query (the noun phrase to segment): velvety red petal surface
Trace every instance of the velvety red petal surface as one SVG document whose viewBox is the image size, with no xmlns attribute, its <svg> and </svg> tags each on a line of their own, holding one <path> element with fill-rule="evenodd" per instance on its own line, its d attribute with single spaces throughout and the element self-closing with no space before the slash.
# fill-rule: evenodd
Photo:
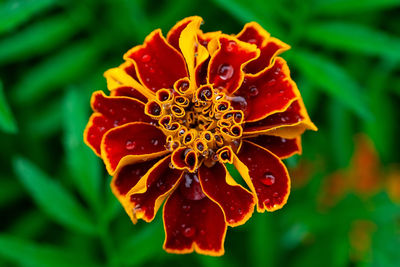
<svg viewBox="0 0 400 267">
<path fill-rule="evenodd" d="M 270 36 L 270 34 L 263 29 L 259 24 L 255 22 L 251 22 L 246 24 L 243 29 L 240 33 L 235 36 L 240 40 L 248 43 L 257 45 L 259 48 L 264 46 L 268 40 Z"/>
<path fill-rule="evenodd" d="M 288 107 L 288 109 L 283 112 L 276 113 L 265 118 L 259 121 L 247 123 L 246 122 L 243 131 L 244 134 L 249 134 L 267 131 L 273 128 L 281 127 L 287 125 L 293 125 L 303 120 L 305 118 L 301 116 L 300 110 L 300 106 L 297 100 Z"/>
<path fill-rule="evenodd" d="M 290 47 L 290 46 L 273 37 L 270 37 L 267 42 L 264 46 L 260 48 L 260 55 L 257 59 L 253 61 L 248 63 L 245 67 L 245 71 L 248 73 L 256 74 L 264 69 L 269 66 L 273 58 L 278 55 L 285 51 L 287 51 Z"/>
<path fill-rule="evenodd" d="M 179 253 L 189 253 L 194 250 L 199 253 L 210 255 L 222 255 L 224 252 L 223 244 L 227 227 L 223 213 L 220 207 L 203 194 L 198 179 L 194 174 L 185 173 L 183 178 L 179 186 L 168 199 L 164 207 L 163 215 L 166 237 L 164 245 L 164 249 L 168 252 Z"/>
<path fill-rule="evenodd" d="M 301 146 L 301 137 L 290 139 L 283 138 L 276 136 L 260 135 L 254 138 L 246 139 L 270 151 L 277 156 L 282 159 L 287 158 L 295 154 L 301 154 L 302 151 Z"/>
<path fill-rule="evenodd" d="M 107 132 L 103 138 L 101 145 L 101 154 L 108 171 L 112 174 L 120 163 L 121 159 L 127 156 L 124 165 L 129 163 L 132 164 L 137 162 L 144 161 L 160 156 L 167 152 L 165 149 L 165 144 L 166 140 L 164 133 L 156 127 L 150 124 L 142 122 L 138 122 L 134 123 L 130 123 L 113 129 Z"/>
<path fill-rule="evenodd" d="M 272 66 L 255 76 L 251 75 L 246 75 L 244 81 L 239 89 L 234 94 L 245 98 L 247 103 L 246 108 L 247 110 L 245 120 L 249 122 L 262 119 L 268 116 L 269 114 L 285 110 L 297 97 L 296 92 L 297 88 L 293 81 L 291 80 L 288 67 L 284 59 L 277 57 Z"/>
<path fill-rule="evenodd" d="M 111 187 L 114 194 L 121 202 L 125 202 L 125 196 L 151 168 L 154 165 L 160 160 L 159 159 L 152 160 L 144 162 L 139 162 L 135 164 L 131 164 L 123 166 L 114 176 L 111 183 Z"/>
<path fill-rule="evenodd" d="M 206 195 L 220 206 L 224 212 L 228 225 L 233 226 L 244 224 L 251 216 L 254 210 L 255 200 L 252 194 L 241 186 L 237 184 L 229 174 L 225 166 L 221 163 L 217 162 L 213 167 L 209 168 L 203 164 L 199 169 L 199 179 L 203 190 Z"/>
<path fill-rule="evenodd" d="M 137 99 L 143 102 L 144 103 L 146 103 L 148 99 L 142 94 L 137 90 L 131 87 L 126 86 L 122 86 L 111 91 L 110 94 L 112 96 L 124 96 Z"/>
<path fill-rule="evenodd" d="M 253 143 L 244 140 L 241 149 L 234 163 L 236 167 L 251 189 L 257 196 L 257 210 L 260 212 L 264 212 L 265 210 L 272 211 L 279 209 L 286 203 L 290 190 L 290 181 L 288 173 L 285 166 L 280 159 L 269 151 Z"/>
<path fill-rule="evenodd" d="M 129 61 L 130 59 L 135 64 L 139 80 L 148 88 L 154 92 L 162 88 L 172 88 L 175 81 L 188 75 L 185 62 L 182 55 L 177 50 L 172 47 L 162 35 L 160 30 L 155 30 L 147 37 L 146 37 L 144 45 L 135 47 L 133 48 L 124 55 L 124 59 Z"/>
<path fill-rule="evenodd" d="M 138 218 L 141 218 L 148 222 L 152 221 L 158 209 L 167 195 L 176 185 L 184 172 L 168 167 L 171 160 L 170 156 L 164 158 L 157 163 L 155 165 L 144 178 L 137 187 L 130 191 L 128 195 L 130 195 L 128 200 L 133 210 L 131 215 Z"/>
<path fill-rule="evenodd" d="M 127 123 L 141 121 L 146 122 L 150 122 L 151 118 L 144 114 L 144 104 L 138 100 L 125 97 L 106 97 L 102 91 L 98 91 L 93 93 L 91 101 L 92 109 L 96 112 L 91 117 L 85 131 L 84 138 L 86 143 L 94 150 L 97 155 L 101 155 L 100 149 L 100 145 L 104 134 L 109 130 L 113 128 Z"/>
<path fill-rule="evenodd" d="M 208 78 L 209 83 L 214 84 L 214 88 L 222 87 L 229 94 L 235 92 L 244 79 L 244 73 L 242 69 L 245 63 L 257 57 L 259 53 L 256 46 L 240 41 L 232 37 L 226 36 L 221 36 L 219 39 L 219 43 L 220 47 L 211 58 L 208 70 Z"/>
</svg>

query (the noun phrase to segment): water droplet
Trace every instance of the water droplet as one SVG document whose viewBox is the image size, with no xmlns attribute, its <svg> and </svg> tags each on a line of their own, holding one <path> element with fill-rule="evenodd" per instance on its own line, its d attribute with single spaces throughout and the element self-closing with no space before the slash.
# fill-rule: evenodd
<svg viewBox="0 0 400 267">
<path fill-rule="evenodd" d="M 151 141 L 151 145 L 152 143 L 155 147 L 156 146 L 159 144 L 159 140 L 157 139 L 152 139 Z"/>
<path fill-rule="evenodd" d="M 205 230 L 201 229 L 203 230 L 200 230 L 200 233 L 201 235 L 205 235 L 206 234 Z"/>
<path fill-rule="evenodd" d="M 280 195 L 279 194 L 278 192 L 274 192 L 273 195 L 274 198 L 276 198 Z"/>
<path fill-rule="evenodd" d="M 225 193 L 229 196 L 232 194 L 230 193 L 232 192 L 228 191 Z"/>
<path fill-rule="evenodd" d="M 205 214 L 207 211 L 204 207 L 201 211 L 201 213 Z"/>
<path fill-rule="evenodd" d="M 230 210 L 233 211 L 235 210 L 235 207 L 234 206 L 230 206 Z"/>
<path fill-rule="evenodd" d="M 253 38 L 251 40 L 250 38 L 247 42 L 247 43 L 252 44 L 257 44 L 257 40 Z"/>
<path fill-rule="evenodd" d="M 242 209 L 239 208 L 238 211 L 239 214 L 242 214 L 243 213 Z"/>
<path fill-rule="evenodd" d="M 115 111 L 113 109 L 109 109 L 109 113 L 112 115 L 115 115 Z"/>
<path fill-rule="evenodd" d="M 221 64 L 218 69 L 218 73 L 221 80 L 225 80 L 224 81 L 229 79 L 232 78 L 233 74 L 234 74 L 234 70 L 233 66 L 232 66 L 228 64 Z"/>
<path fill-rule="evenodd" d="M 196 58 L 198 55 L 197 51 L 194 55 Z"/>
<path fill-rule="evenodd" d="M 134 141 L 129 140 L 127 141 L 126 142 L 125 146 L 127 150 L 131 150 L 135 149 L 136 145 L 136 142 Z"/>
<path fill-rule="evenodd" d="M 150 73 L 154 74 L 155 73 L 155 69 L 152 67 L 150 67 L 149 70 Z"/>
<path fill-rule="evenodd" d="M 249 95 L 253 97 L 258 95 L 259 93 L 259 91 L 256 86 L 251 86 L 249 89 Z"/>
<path fill-rule="evenodd" d="M 193 227 L 188 227 L 184 229 L 183 234 L 185 237 L 189 238 L 194 236 L 196 232 L 196 229 Z"/>
<path fill-rule="evenodd" d="M 183 205 L 182 208 L 184 212 L 188 212 L 191 208 L 191 206 L 189 205 Z"/>
<path fill-rule="evenodd" d="M 270 87 L 274 85 L 276 82 L 276 80 L 274 79 L 269 80 L 266 84 L 266 85 Z"/>
<path fill-rule="evenodd" d="M 237 45 L 235 41 L 229 41 L 227 46 L 226 47 L 226 51 L 228 52 L 232 52 L 236 50 L 237 46 Z"/>
<path fill-rule="evenodd" d="M 151 56 L 149 54 L 145 54 L 141 57 L 141 61 L 144 63 L 146 63 L 151 61 Z"/>
<path fill-rule="evenodd" d="M 270 203 L 270 199 L 268 198 L 264 200 L 264 205 L 268 205 Z"/>
<path fill-rule="evenodd" d="M 232 224 L 236 221 L 233 219 L 229 219 L 228 223 L 231 224 Z"/>
<path fill-rule="evenodd" d="M 264 185 L 269 186 L 273 185 L 275 182 L 275 176 L 270 172 L 266 172 L 260 180 Z"/>
<path fill-rule="evenodd" d="M 169 163 L 169 168 L 171 169 L 175 169 L 174 164 L 173 166 L 172 162 Z"/>
</svg>

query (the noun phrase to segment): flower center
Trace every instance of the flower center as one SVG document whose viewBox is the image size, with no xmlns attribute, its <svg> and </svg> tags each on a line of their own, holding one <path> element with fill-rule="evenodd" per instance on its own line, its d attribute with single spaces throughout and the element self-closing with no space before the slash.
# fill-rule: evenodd
<svg viewBox="0 0 400 267">
<path fill-rule="evenodd" d="M 240 146 L 240 139 L 242 135 L 242 125 L 244 118 L 243 111 L 235 109 L 231 106 L 231 102 L 227 96 L 221 91 L 209 84 L 201 86 L 195 90 L 190 90 L 189 82 L 188 78 L 182 78 L 176 82 L 173 89 L 161 89 L 156 94 L 156 99 L 148 102 L 145 108 L 145 113 L 155 119 L 167 137 L 166 148 L 172 152 L 186 147 L 182 156 L 182 161 L 191 167 L 189 172 L 195 172 L 199 166 L 203 163 L 210 167 L 217 161 L 232 163 L 233 155 Z"/>
</svg>

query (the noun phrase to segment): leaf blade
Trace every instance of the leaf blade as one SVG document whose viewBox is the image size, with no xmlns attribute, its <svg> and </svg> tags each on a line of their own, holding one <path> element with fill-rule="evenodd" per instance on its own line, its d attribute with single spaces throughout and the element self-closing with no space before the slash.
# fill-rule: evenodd
<svg viewBox="0 0 400 267">
<path fill-rule="evenodd" d="M 0 129 L 7 133 L 11 133 L 13 134 L 18 132 L 17 124 L 9 106 L 7 102 L 4 94 L 3 85 L 1 81 L 0 82 Z"/>
</svg>

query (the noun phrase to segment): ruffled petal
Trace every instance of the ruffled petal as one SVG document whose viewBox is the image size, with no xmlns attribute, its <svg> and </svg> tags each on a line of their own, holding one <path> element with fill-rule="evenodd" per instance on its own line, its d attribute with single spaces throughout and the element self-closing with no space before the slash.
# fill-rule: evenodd
<svg viewBox="0 0 400 267">
<path fill-rule="evenodd" d="M 279 57 L 272 63 L 270 67 L 261 72 L 256 75 L 246 75 L 244 81 L 239 89 L 234 94 L 238 96 L 244 97 L 247 103 L 245 113 L 246 117 L 245 118 L 246 122 L 250 122 L 260 120 L 274 113 L 285 111 L 293 101 L 295 101 L 299 96 L 296 85 L 290 77 L 290 72 L 285 60 Z"/>
<path fill-rule="evenodd" d="M 122 87 L 118 87 L 113 90 L 110 92 L 110 96 L 124 96 L 132 98 L 137 99 L 145 103 L 148 101 L 147 97 L 145 96 L 137 90 L 131 87 L 123 86 Z"/>
<path fill-rule="evenodd" d="M 245 123 L 243 130 L 243 136 L 255 136 L 260 134 L 264 134 L 278 136 L 285 138 L 292 139 L 300 135 L 307 129 L 316 131 L 317 129 L 315 125 L 311 121 L 306 111 L 303 103 L 301 99 L 295 101 L 283 112 L 276 113 L 256 122 Z"/>
<path fill-rule="evenodd" d="M 208 82 L 212 84 L 216 88 L 223 88 L 226 93 L 230 94 L 235 92 L 243 81 L 244 77 L 243 66 L 248 62 L 258 57 L 260 53 L 256 46 L 240 41 L 233 37 L 223 35 L 218 39 L 212 40 L 208 46 L 211 57 L 208 69 Z"/>
<path fill-rule="evenodd" d="M 237 169 L 251 190 L 256 194 L 257 202 L 257 212 L 274 211 L 281 208 L 287 201 L 290 191 L 290 180 L 289 175 L 285 166 L 280 159 L 269 151 L 253 143 L 244 140 L 241 149 L 237 156 L 234 159 L 234 164 Z"/>
<path fill-rule="evenodd" d="M 186 18 L 185 18 L 175 24 L 170 30 L 167 35 L 167 38 L 166 38 L 169 44 L 175 48 L 176 50 L 181 51 L 179 45 L 179 40 L 182 32 L 188 25 L 190 23 L 195 20 L 201 19 L 202 21 L 201 17 L 195 16 L 191 16 Z"/>
<path fill-rule="evenodd" d="M 292 139 L 288 139 L 276 136 L 262 135 L 258 136 L 253 138 L 247 139 L 250 141 L 268 150 L 280 158 L 285 159 L 290 157 L 295 154 L 302 154 L 301 140 L 300 136 Z"/>
<path fill-rule="evenodd" d="M 180 53 L 168 43 L 166 39 L 162 36 L 160 28 L 152 32 L 145 40 L 144 45 L 134 47 L 124 55 L 124 59 L 133 63 L 135 66 L 137 73 L 139 79 L 143 85 L 152 91 L 155 92 L 163 88 L 173 88 L 173 84 L 180 79 L 188 76 L 184 59 Z"/>
<path fill-rule="evenodd" d="M 101 143 L 101 155 L 103 160 L 110 175 L 114 173 L 116 169 L 125 165 L 149 160 L 163 155 L 169 152 L 165 148 L 166 139 L 164 133 L 155 126 L 148 123 L 140 122 L 134 122 L 117 127 L 107 132 L 104 136 Z"/>
<path fill-rule="evenodd" d="M 151 99 L 154 98 L 154 92 L 153 92 L 146 88 L 141 84 L 139 83 L 136 71 L 133 63 L 129 62 L 125 62 L 118 67 L 110 69 L 103 74 L 107 81 L 107 88 L 111 91 L 111 95 L 113 95 L 113 91 L 118 90 L 122 87 L 128 87 L 137 94 L 141 95 L 147 99 Z M 142 102 L 148 102 L 147 101 Z"/>
<path fill-rule="evenodd" d="M 227 228 L 224 215 L 220 207 L 215 203 L 205 196 L 201 189 L 197 176 L 189 173 L 185 173 L 183 179 L 178 187 L 167 200 L 163 211 L 164 225 L 166 236 L 164 244 L 164 249 L 168 252 L 183 254 L 184 253 L 190 253 L 194 250 L 198 253 L 216 256 L 224 254 L 224 249 L 223 245 Z"/>
<path fill-rule="evenodd" d="M 260 56 L 256 59 L 255 60 L 248 63 L 244 68 L 247 74 L 248 73 L 255 74 L 261 71 L 270 66 L 271 63 L 274 58 L 280 54 L 290 49 L 290 46 L 277 39 L 273 37 L 270 37 L 265 45 L 260 48 Z"/>
<path fill-rule="evenodd" d="M 126 165 L 119 169 L 115 175 L 114 175 L 110 185 L 113 193 L 119 201 L 123 206 L 128 214 L 131 215 L 132 211 L 132 206 L 131 208 L 130 203 L 127 198 L 127 194 L 139 181 L 160 159 L 155 159 L 149 161 Z M 133 220 L 134 224 L 137 222 Z"/>
<path fill-rule="evenodd" d="M 151 118 L 144 114 L 144 104 L 138 100 L 125 97 L 108 97 L 101 91 L 97 91 L 92 94 L 91 103 L 92 108 L 95 112 L 90 118 L 84 133 L 84 140 L 87 145 L 92 148 L 96 155 L 100 156 L 100 146 L 102 138 L 107 131 L 115 127 L 132 122 L 148 122 L 152 121 Z"/>
<path fill-rule="evenodd" d="M 236 35 L 236 37 L 240 40 L 248 43 L 257 45 L 258 48 L 264 47 L 267 43 L 269 38 L 270 38 L 270 34 L 259 25 L 259 24 L 255 22 L 251 22 L 246 24 L 245 25 L 241 32 Z"/>
<path fill-rule="evenodd" d="M 203 164 L 199 169 L 199 179 L 204 193 L 221 207 L 225 215 L 226 220 L 229 226 L 237 226 L 245 223 L 251 216 L 253 212 L 255 203 L 255 198 L 251 193 L 235 182 L 223 164 L 217 162 L 215 165 L 209 168 Z"/>
<path fill-rule="evenodd" d="M 161 205 L 167 197 L 177 186 L 184 172 L 175 169 L 171 169 L 169 165 L 171 158 L 172 157 L 168 156 L 153 164 L 151 168 L 140 180 L 126 195 L 124 207 L 134 223 L 139 219 L 142 219 L 148 222 L 152 221 Z M 134 165 L 130 165 L 124 166 L 117 175 L 120 176 L 125 174 L 124 169 L 128 167 L 128 176 L 131 168 L 135 169 Z"/>
</svg>

